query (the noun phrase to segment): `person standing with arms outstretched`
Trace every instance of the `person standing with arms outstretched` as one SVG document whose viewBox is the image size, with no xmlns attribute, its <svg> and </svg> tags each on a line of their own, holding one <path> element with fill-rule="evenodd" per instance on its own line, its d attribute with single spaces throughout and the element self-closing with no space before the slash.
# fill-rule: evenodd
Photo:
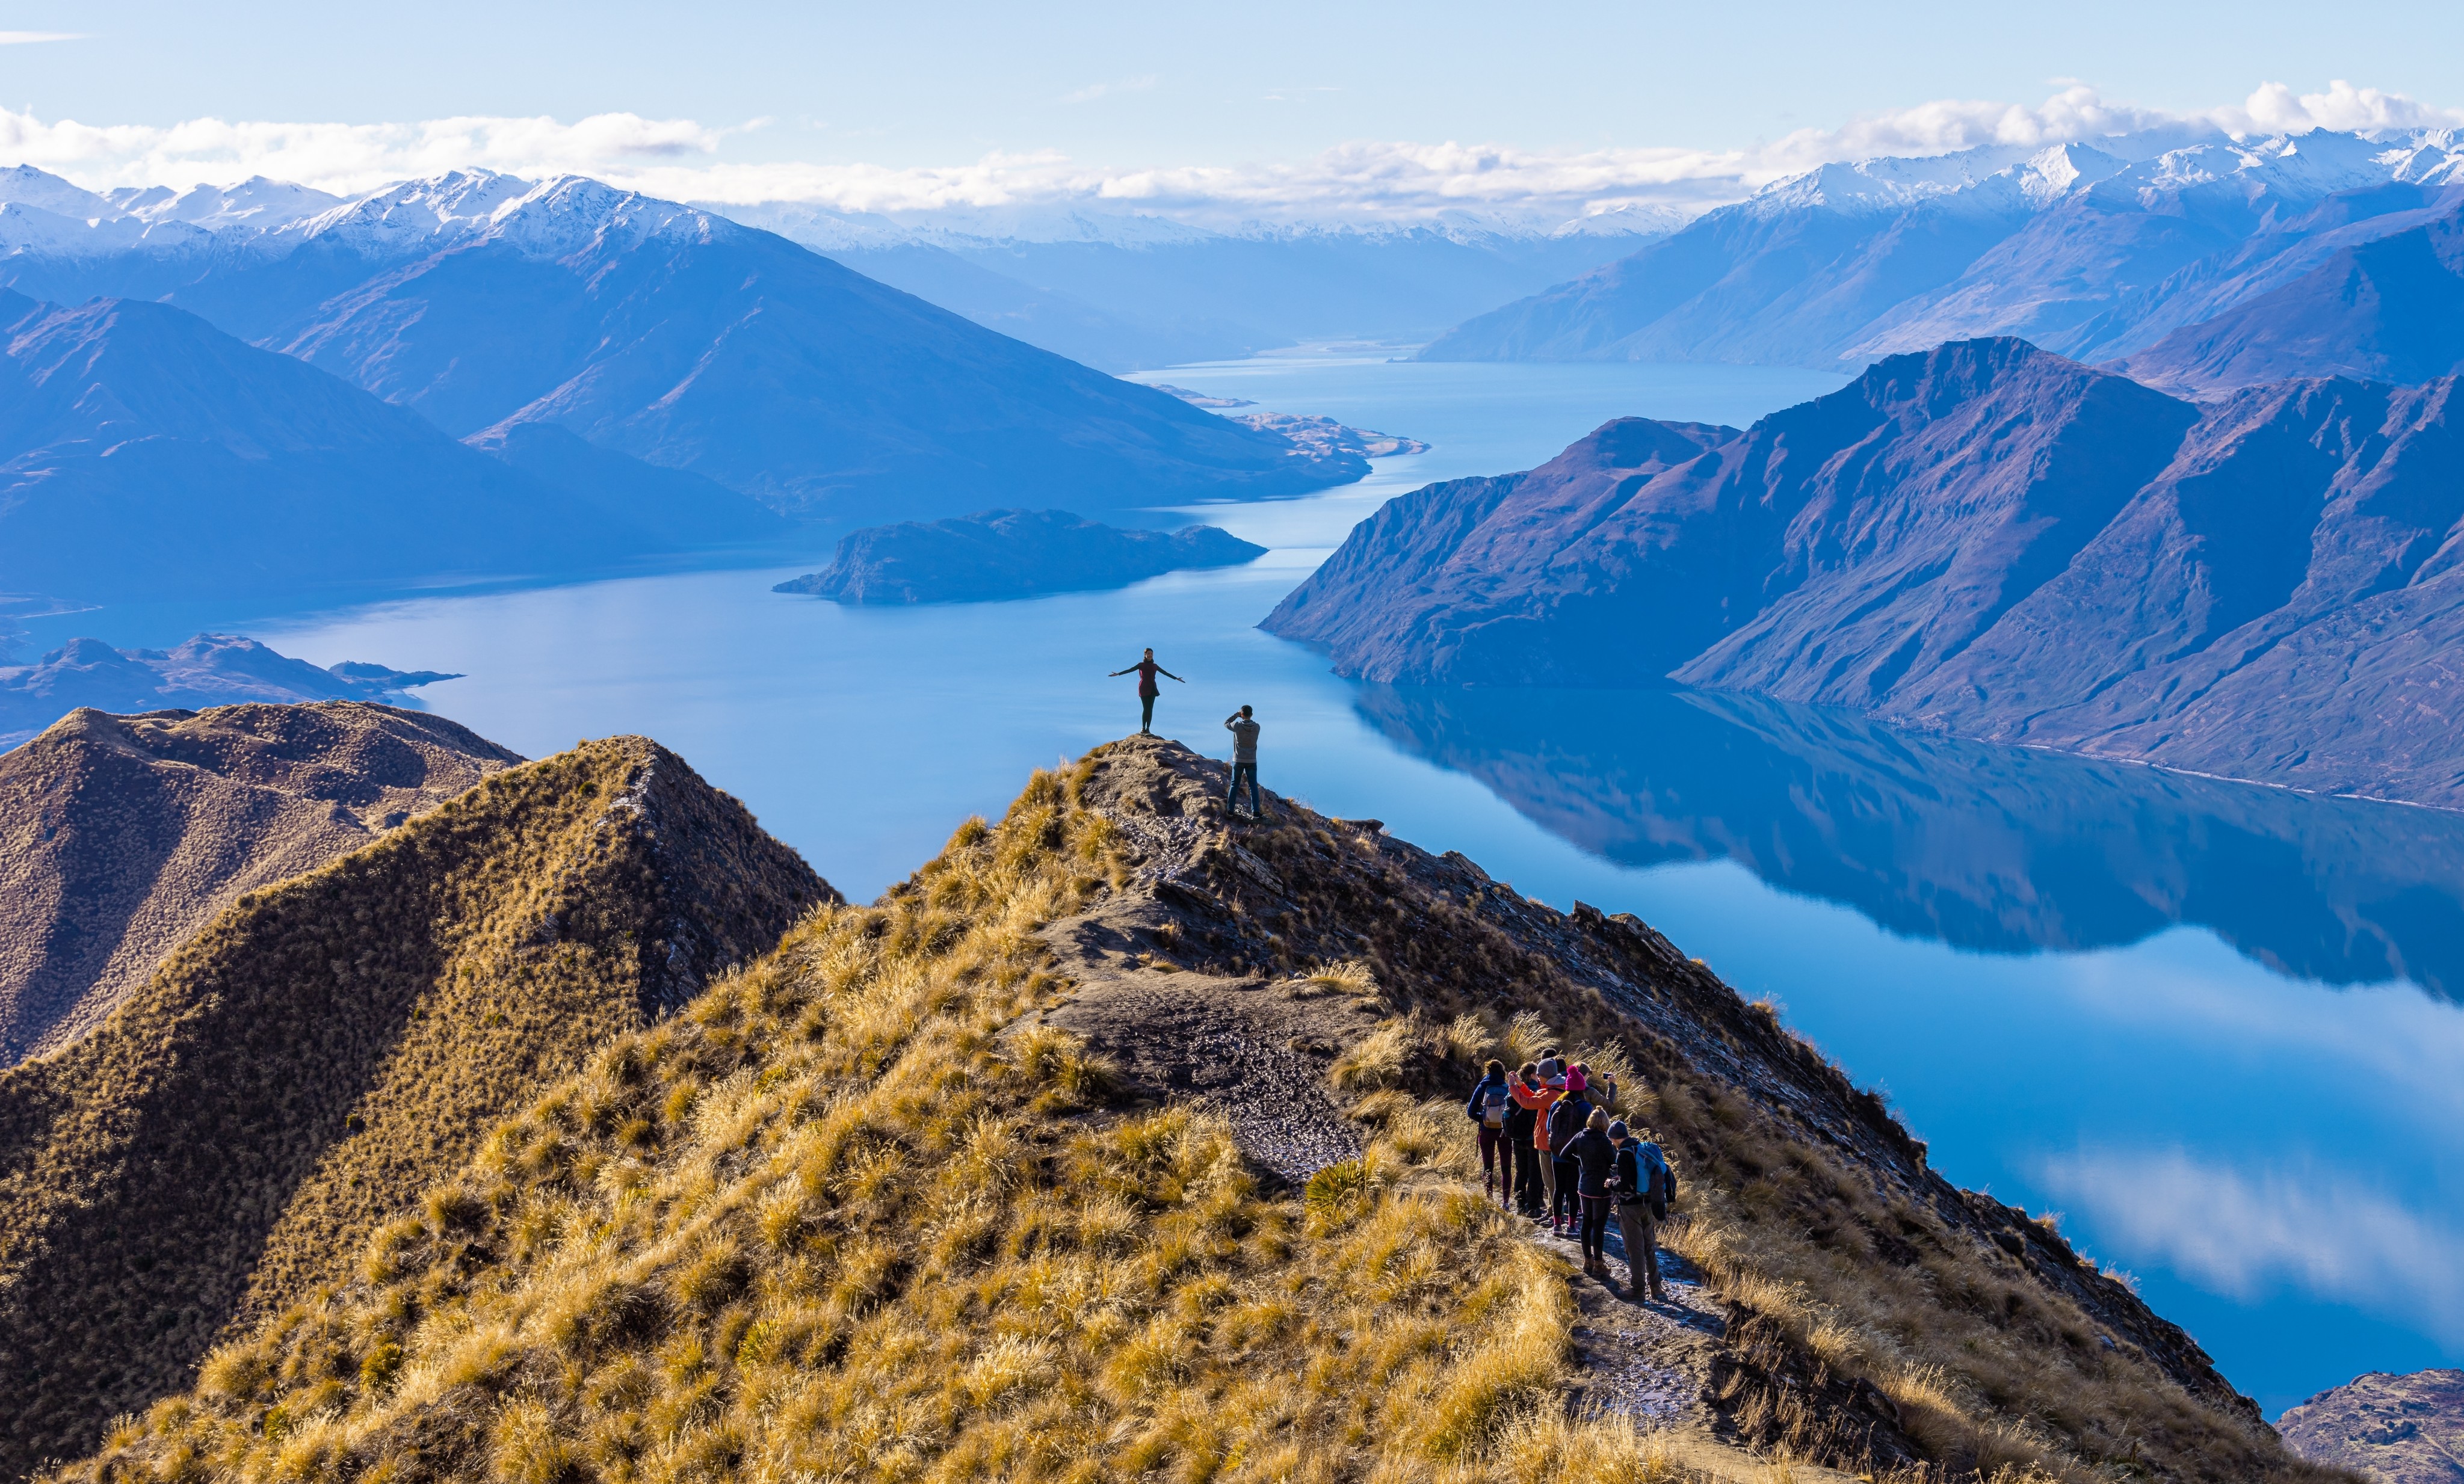
<svg viewBox="0 0 2464 1484">
<path fill-rule="evenodd" d="M 1257 744 L 1262 726 L 1253 718 L 1251 706 L 1243 705 L 1237 712 L 1225 719 L 1224 726 L 1234 733 L 1235 753 L 1227 799 L 1227 815 L 1237 817 L 1237 800 L 1244 779 L 1248 788 L 1253 820 L 1263 818 L 1257 774 Z"/>
<path fill-rule="evenodd" d="M 1155 677 L 1162 675 L 1185 684 L 1182 678 L 1165 669 L 1155 661 L 1154 648 L 1148 646 L 1139 662 L 1122 670 L 1111 672 L 1108 679 L 1135 672 L 1140 678 L 1139 692 L 1142 708 L 1140 734 L 1151 735 L 1154 706 L 1159 692 Z"/>
</svg>

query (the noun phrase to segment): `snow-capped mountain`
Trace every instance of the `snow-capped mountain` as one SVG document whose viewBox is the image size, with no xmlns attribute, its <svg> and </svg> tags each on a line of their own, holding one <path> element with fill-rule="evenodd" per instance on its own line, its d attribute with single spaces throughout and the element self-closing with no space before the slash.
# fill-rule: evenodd
<svg viewBox="0 0 2464 1484">
<path fill-rule="evenodd" d="M 2464 210 L 2464 142 L 2452 130 L 2373 136 L 2320 131 L 2267 139 L 2109 140 L 2026 151 L 1994 145 L 1924 160 L 1884 159 L 1824 166 L 1771 185 L 1741 204 L 1716 210 L 1614 264 L 1460 325 L 1422 351 L 1428 359 L 1728 360 L 1854 369 L 1878 358 L 1976 336 L 2013 335 L 2091 361 L 2128 356 L 2320 270 L 2336 252 Z M 2207 342 L 2193 360 L 2209 368 L 2239 363 L 2228 349 Z M 2325 324 L 2323 295 L 2310 317 Z"/>
</svg>

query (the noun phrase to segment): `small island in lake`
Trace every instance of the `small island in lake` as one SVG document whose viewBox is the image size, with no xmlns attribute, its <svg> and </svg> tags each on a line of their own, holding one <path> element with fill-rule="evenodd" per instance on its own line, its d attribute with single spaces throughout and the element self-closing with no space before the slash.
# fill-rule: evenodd
<svg viewBox="0 0 2464 1484">
<path fill-rule="evenodd" d="M 828 568 L 775 586 L 777 592 L 809 594 L 844 603 L 871 604 L 979 601 L 1124 586 L 1169 571 L 1239 565 L 1263 555 L 1266 548 L 1241 539 L 1219 528 L 1199 525 L 1169 533 L 1112 528 L 1063 511 L 997 510 L 931 522 L 908 522 L 860 529 L 842 538 Z"/>
</svg>

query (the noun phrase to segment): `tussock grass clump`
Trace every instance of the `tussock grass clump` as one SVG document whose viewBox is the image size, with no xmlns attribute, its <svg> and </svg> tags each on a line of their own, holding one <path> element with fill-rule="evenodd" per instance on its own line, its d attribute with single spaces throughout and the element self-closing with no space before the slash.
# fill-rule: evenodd
<svg viewBox="0 0 2464 1484">
<path fill-rule="evenodd" d="M 1072 775 L 1040 774 L 1000 823 L 964 828 L 944 854 L 870 908 L 821 908 L 766 956 L 654 1029 L 617 1038 L 571 1079 L 494 1132 L 463 1173 L 370 1242 L 358 1281 L 315 1296 L 211 1357 L 194 1393 L 164 1402 L 60 1477 L 83 1481 L 494 1478 L 515 1484 L 679 1479 L 1302 1478 L 1531 1476 L 1530 1436 L 1569 1460 L 1594 1445 L 1637 1448 L 1630 1431 L 1551 1415 L 1571 1310 L 1560 1263 L 1534 1249 L 1462 1181 L 1469 1154 L 1437 1107 L 1387 1093 L 1363 1159 L 1319 1178 L 1303 1202 L 1266 1197 L 1221 1122 L 1185 1106 L 1114 1110 L 1110 1070 L 1066 1032 L 1011 1025 L 1056 990 L 1038 930 L 1119 875 L 1111 825 L 1073 803 Z"/>
</svg>

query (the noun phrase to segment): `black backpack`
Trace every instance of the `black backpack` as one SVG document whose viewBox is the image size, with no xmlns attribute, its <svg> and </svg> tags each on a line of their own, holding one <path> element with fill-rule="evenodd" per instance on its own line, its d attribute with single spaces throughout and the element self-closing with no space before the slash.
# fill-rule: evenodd
<svg viewBox="0 0 2464 1484">
<path fill-rule="evenodd" d="M 1551 1105 L 1549 1116 L 1549 1144 L 1551 1156 L 1562 1156 L 1566 1146 L 1585 1126 L 1592 1109 L 1588 1101 L 1576 1096 L 1570 1096 L 1559 1100 Z"/>
</svg>

